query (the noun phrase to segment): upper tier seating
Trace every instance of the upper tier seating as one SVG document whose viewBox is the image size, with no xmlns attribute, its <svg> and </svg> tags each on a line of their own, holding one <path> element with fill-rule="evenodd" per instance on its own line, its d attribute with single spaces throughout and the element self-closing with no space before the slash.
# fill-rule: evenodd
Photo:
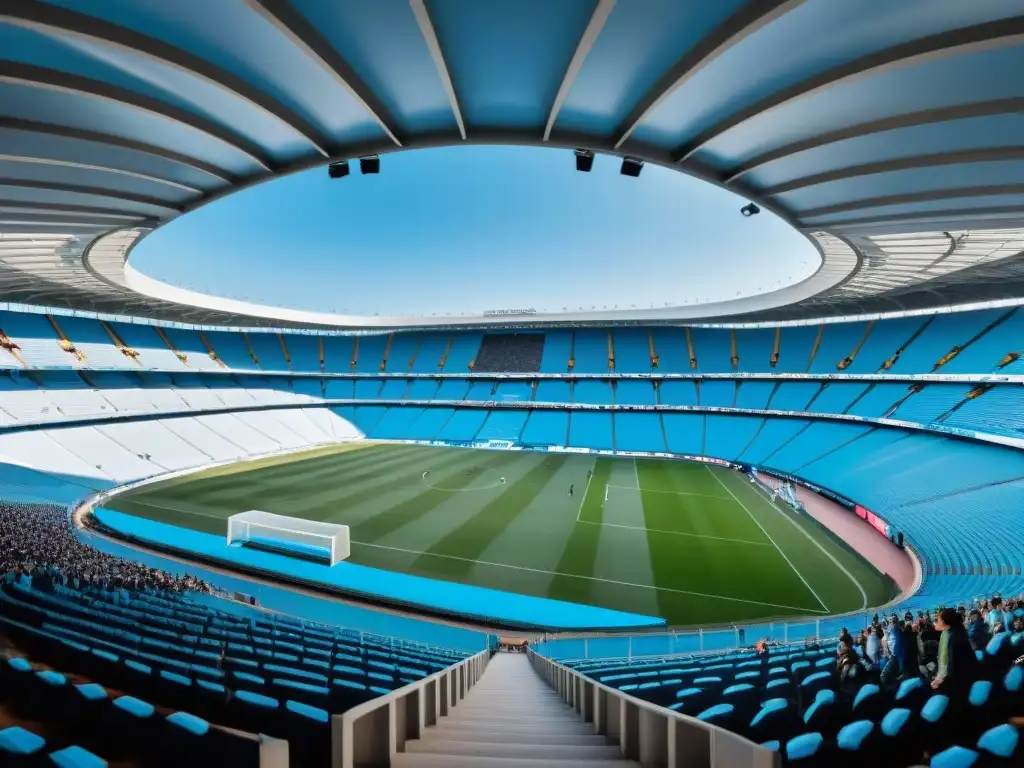
<svg viewBox="0 0 1024 768">
<path fill-rule="evenodd" d="M 540 370 L 544 336 L 539 333 L 505 334 L 489 333 L 484 335 L 472 369 L 474 373 L 491 372 L 536 372 Z"/>
<path fill-rule="evenodd" d="M 260 330 L 248 332 L 201 331 L 72 317 L 0 311 L 0 328 L 19 349 L 0 349 L 0 367 L 199 371 L 206 370 L 349 373 L 407 373 L 530 372 L 602 374 L 643 373 L 763 373 L 874 374 L 1022 372 L 1024 312 L 1014 309 L 992 309 L 942 315 L 773 329 L 649 328 L 557 330 L 513 333 L 465 331 L 445 333 L 415 331 L 361 336 L 326 336 Z"/>
</svg>

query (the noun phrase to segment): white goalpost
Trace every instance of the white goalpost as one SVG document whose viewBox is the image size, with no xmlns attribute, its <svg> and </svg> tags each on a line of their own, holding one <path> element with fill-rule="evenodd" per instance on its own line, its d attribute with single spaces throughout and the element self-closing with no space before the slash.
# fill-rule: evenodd
<svg viewBox="0 0 1024 768">
<path fill-rule="evenodd" d="M 234 515 L 228 518 L 227 543 L 230 547 L 247 545 L 276 551 L 309 559 L 325 560 L 332 566 L 348 558 L 350 554 L 349 526 L 308 520 L 261 511 L 253 510 Z"/>
</svg>

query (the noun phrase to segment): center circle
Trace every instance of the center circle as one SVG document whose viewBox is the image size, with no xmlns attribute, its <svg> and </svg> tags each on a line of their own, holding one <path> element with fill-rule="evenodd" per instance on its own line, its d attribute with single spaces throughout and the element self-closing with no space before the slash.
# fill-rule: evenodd
<svg viewBox="0 0 1024 768">
<path fill-rule="evenodd" d="M 463 492 L 488 490 L 500 487 L 507 483 L 507 479 L 499 471 L 478 465 L 462 469 L 454 475 L 443 473 L 436 473 L 431 470 L 424 471 L 422 478 L 423 483 L 430 489 L 445 492 Z"/>
</svg>

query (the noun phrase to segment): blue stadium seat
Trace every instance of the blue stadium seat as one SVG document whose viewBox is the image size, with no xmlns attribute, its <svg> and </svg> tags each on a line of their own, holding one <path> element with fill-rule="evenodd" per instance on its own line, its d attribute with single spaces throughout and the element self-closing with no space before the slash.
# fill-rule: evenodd
<svg viewBox="0 0 1024 768">
<path fill-rule="evenodd" d="M 46 740 L 34 733 L 18 726 L 12 726 L 0 730 L 0 764 L 6 768 L 33 768 L 41 763 L 41 757 L 46 745 Z"/>
<path fill-rule="evenodd" d="M 325 710 L 304 703 L 288 700 L 285 704 L 286 735 L 288 739 L 290 748 L 295 750 L 294 754 L 290 754 L 290 759 L 301 765 L 328 765 L 331 752 L 330 731 L 330 714 Z"/>
<path fill-rule="evenodd" d="M 122 759 L 142 752 L 145 745 L 154 743 L 156 734 L 155 723 L 157 719 L 154 706 L 148 702 L 126 695 L 113 700 L 112 704 L 104 710 L 105 719 L 101 726 L 101 735 L 105 749 L 105 755 L 113 759 Z"/>
<path fill-rule="evenodd" d="M 107 768 L 107 762 L 91 752 L 77 745 L 74 745 L 48 754 L 50 764 L 56 768 Z"/>
<path fill-rule="evenodd" d="M 747 730 L 748 738 L 758 743 L 771 739 L 786 740 L 792 736 L 796 718 L 795 710 L 791 703 L 785 698 L 777 698 L 765 701 L 759 710 L 750 721 Z"/>
<path fill-rule="evenodd" d="M 1010 723 L 1004 723 L 986 731 L 978 740 L 977 746 L 980 751 L 1000 760 L 1019 765 L 1024 761 L 1024 749 L 1019 729 Z"/>
<path fill-rule="evenodd" d="M 171 714 L 162 720 L 159 729 L 160 763 L 169 768 L 174 765 L 183 766 L 201 764 L 205 760 L 212 764 L 223 757 L 208 722 L 194 715 L 179 711 Z"/>
<path fill-rule="evenodd" d="M 872 741 L 877 732 L 876 724 L 869 720 L 858 720 L 847 724 L 840 729 L 836 738 L 836 745 L 842 764 L 859 765 L 864 764 L 864 760 L 872 753 Z"/>
<path fill-rule="evenodd" d="M 806 733 L 795 737 L 786 742 L 785 751 L 786 760 L 790 764 L 811 763 L 817 761 L 825 743 L 824 738 L 820 733 Z"/>
</svg>

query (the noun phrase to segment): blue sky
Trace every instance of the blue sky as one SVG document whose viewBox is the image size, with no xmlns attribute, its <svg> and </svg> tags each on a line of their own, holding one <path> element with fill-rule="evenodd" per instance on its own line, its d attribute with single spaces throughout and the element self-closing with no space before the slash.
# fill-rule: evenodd
<svg viewBox="0 0 1024 768">
<path fill-rule="evenodd" d="M 549 310 L 686 304 L 730 298 L 779 287 L 811 275 L 818 265 L 818 254 L 803 237 L 768 212 L 745 220 L 737 211 L 745 201 L 725 191 L 670 170 L 648 164 L 639 179 L 620 176 L 618 159 L 598 155 L 591 174 L 576 172 L 571 151 L 540 148 L 471 146 L 403 152 L 382 156 L 379 176 L 360 176 L 356 162 L 349 177 L 330 181 L 324 167 L 271 181 L 213 203 L 180 218 L 149 236 L 131 255 L 132 266 L 147 275 L 188 289 L 276 306 L 369 315 L 455 314 L 503 308 Z"/>
</svg>

